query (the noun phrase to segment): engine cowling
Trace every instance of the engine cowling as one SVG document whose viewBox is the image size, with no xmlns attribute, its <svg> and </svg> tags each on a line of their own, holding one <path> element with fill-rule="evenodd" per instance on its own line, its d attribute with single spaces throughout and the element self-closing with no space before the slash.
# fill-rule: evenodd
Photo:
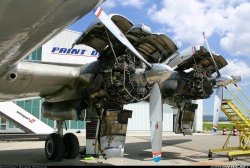
<svg viewBox="0 0 250 168">
<path fill-rule="evenodd" d="M 81 109 L 78 108 L 82 107 L 80 105 L 81 100 L 69 100 L 71 101 L 54 102 L 56 103 L 48 102 L 44 102 L 43 101 L 41 110 L 43 117 L 52 120 L 76 120 L 76 121 L 80 119 L 80 115 Z"/>
</svg>

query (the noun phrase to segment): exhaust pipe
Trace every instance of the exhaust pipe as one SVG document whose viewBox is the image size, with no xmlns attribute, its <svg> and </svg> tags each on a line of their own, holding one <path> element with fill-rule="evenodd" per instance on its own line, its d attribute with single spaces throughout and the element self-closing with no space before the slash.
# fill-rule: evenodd
<svg viewBox="0 0 250 168">
<path fill-rule="evenodd" d="M 8 82 L 12 82 L 17 78 L 17 74 L 13 72 L 9 73 L 6 78 L 6 79 Z"/>
</svg>

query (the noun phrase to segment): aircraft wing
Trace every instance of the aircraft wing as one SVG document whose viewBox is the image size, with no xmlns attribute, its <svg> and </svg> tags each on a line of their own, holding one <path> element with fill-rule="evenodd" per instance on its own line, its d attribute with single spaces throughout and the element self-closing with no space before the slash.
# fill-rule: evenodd
<svg viewBox="0 0 250 168">
<path fill-rule="evenodd" d="M 1 34 L 0 39 L 0 76 L 7 71 L 15 64 L 29 54 L 39 47 L 47 41 L 52 38 L 73 23 L 91 11 L 96 6 L 100 5 L 105 0 L 75 0 L 71 1 L 59 0 L 52 1 L 48 0 L 24 0 L 20 1 L 12 0 L 0 0 L 0 30 Z"/>
</svg>

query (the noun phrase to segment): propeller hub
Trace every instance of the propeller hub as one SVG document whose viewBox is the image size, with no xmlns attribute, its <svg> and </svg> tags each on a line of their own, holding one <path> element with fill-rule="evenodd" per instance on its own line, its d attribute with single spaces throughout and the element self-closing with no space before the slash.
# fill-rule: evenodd
<svg viewBox="0 0 250 168">
<path fill-rule="evenodd" d="M 152 64 L 152 68 L 150 70 L 146 70 L 145 72 L 145 76 L 148 83 L 152 84 L 153 83 L 159 83 L 159 82 L 167 80 L 173 73 L 174 71 L 170 66 L 163 64 Z"/>
<path fill-rule="evenodd" d="M 216 85 L 219 86 L 225 86 L 232 83 L 233 82 L 233 78 L 231 76 L 225 75 L 221 75 L 221 76 L 216 78 Z"/>
</svg>

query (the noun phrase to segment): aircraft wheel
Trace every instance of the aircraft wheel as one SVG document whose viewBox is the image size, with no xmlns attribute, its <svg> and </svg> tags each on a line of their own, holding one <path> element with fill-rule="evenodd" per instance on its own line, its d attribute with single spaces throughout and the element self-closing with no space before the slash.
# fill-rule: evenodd
<svg viewBox="0 0 250 168">
<path fill-rule="evenodd" d="M 62 161 L 63 147 L 63 143 L 62 139 L 60 135 L 55 133 L 51 133 L 53 134 L 50 134 L 47 138 L 45 142 L 45 154 L 48 160 L 57 161 Z"/>
<path fill-rule="evenodd" d="M 67 159 L 74 159 L 78 156 L 79 152 L 79 142 L 77 137 L 72 133 L 66 133 L 63 137 L 63 144 L 64 148 L 63 153 L 63 157 Z"/>
<path fill-rule="evenodd" d="M 228 157 L 229 161 L 233 161 L 233 157 L 231 156 Z"/>
</svg>

